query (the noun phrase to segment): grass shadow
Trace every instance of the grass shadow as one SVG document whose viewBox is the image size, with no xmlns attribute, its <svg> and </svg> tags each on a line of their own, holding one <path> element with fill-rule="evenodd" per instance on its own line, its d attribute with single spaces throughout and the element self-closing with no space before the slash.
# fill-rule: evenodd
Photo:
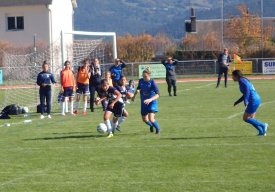
<svg viewBox="0 0 275 192">
<path fill-rule="evenodd" d="M 94 135 L 72 135 L 66 136 L 50 137 L 35 138 L 31 139 L 23 139 L 24 141 L 28 141 L 43 140 L 54 140 L 69 139 L 77 139 L 92 138 L 97 138 L 106 137 L 106 135 L 103 135 L 98 134 Z"/>
<path fill-rule="evenodd" d="M 211 139 L 219 139 L 234 138 L 241 138 L 256 137 L 254 136 L 207 136 L 203 137 L 204 136 L 200 137 L 177 137 L 165 138 L 161 138 L 161 140 L 196 140 Z"/>
</svg>

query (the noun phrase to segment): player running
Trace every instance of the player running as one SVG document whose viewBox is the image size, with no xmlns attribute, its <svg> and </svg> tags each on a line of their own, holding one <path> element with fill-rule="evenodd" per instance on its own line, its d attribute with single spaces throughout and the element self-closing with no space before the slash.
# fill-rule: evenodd
<svg viewBox="0 0 275 192">
<path fill-rule="evenodd" d="M 248 123 L 252 125 L 257 129 L 259 133 L 258 135 L 261 136 L 265 136 L 268 128 L 268 124 L 255 119 L 256 113 L 257 110 L 261 103 L 261 99 L 257 92 L 256 91 L 253 85 L 247 78 L 243 77 L 243 75 L 240 70 L 234 70 L 232 73 L 232 79 L 239 82 L 240 91 L 242 92 L 243 96 L 234 103 L 234 106 L 238 105 L 240 102 L 244 101 L 244 104 L 246 107 L 245 111 L 243 115 L 243 120 Z"/>
<path fill-rule="evenodd" d="M 168 86 L 168 90 L 169 96 L 172 96 L 171 91 L 172 85 L 173 87 L 174 96 L 177 96 L 176 79 L 176 65 L 178 64 L 178 60 L 171 58 L 173 57 L 168 57 L 167 61 L 163 60 L 162 59 L 162 64 L 165 66 L 166 70 L 166 81 Z"/>
<path fill-rule="evenodd" d="M 87 105 L 87 98 L 90 93 L 89 90 L 89 80 L 91 75 L 90 72 L 89 60 L 87 58 L 83 60 L 83 66 L 82 66 L 78 68 L 77 78 L 76 76 L 77 82 L 77 91 L 76 89 L 77 96 L 75 109 L 74 113 L 75 115 L 78 114 L 78 108 L 80 99 L 80 95 L 83 94 L 83 99 L 84 105 L 82 115 L 86 115 Z"/>
<path fill-rule="evenodd" d="M 44 119 L 44 111 L 45 101 L 46 99 L 47 107 L 47 114 L 49 119 L 51 119 L 51 83 L 55 84 L 56 82 L 54 78 L 53 74 L 48 71 L 49 67 L 48 63 L 45 60 L 42 65 L 42 67 L 43 71 L 38 74 L 37 79 L 37 85 L 41 86 L 40 87 L 39 92 L 40 98 L 41 114 L 40 119 Z"/>
<path fill-rule="evenodd" d="M 118 122 L 116 126 L 116 130 L 121 131 L 120 128 L 121 123 L 125 121 L 125 120 L 128 116 L 128 113 L 126 109 L 125 108 L 125 104 L 127 101 L 127 99 L 130 99 L 133 95 L 133 93 L 131 93 L 129 88 L 127 88 L 127 81 L 126 77 L 122 75 L 119 82 L 119 86 L 118 84 L 115 88 L 121 93 L 123 101 L 124 101 L 124 107 L 123 114 L 118 120 Z"/>
<path fill-rule="evenodd" d="M 118 83 L 120 79 L 120 77 L 122 74 L 123 67 L 124 69 L 126 66 L 125 62 L 121 60 L 118 58 L 116 58 L 115 61 L 114 65 L 111 67 L 110 67 L 109 71 L 111 72 L 112 82 L 113 80 L 113 84 L 115 87 Z"/>
<path fill-rule="evenodd" d="M 158 123 L 155 119 L 155 113 L 158 112 L 158 104 L 157 100 L 159 97 L 159 90 L 157 85 L 154 80 L 150 78 L 151 73 L 148 67 L 143 72 L 143 78 L 140 79 L 138 83 L 137 89 L 135 92 L 133 98 L 132 96 L 132 101 L 134 101 L 137 94 L 138 93 L 140 92 L 141 104 L 141 111 L 142 119 L 146 124 L 150 126 L 150 132 L 154 132 L 154 128 L 156 129 L 155 133 L 158 134 L 160 133 L 160 128 Z"/>
<path fill-rule="evenodd" d="M 73 116 L 74 115 L 73 110 L 73 100 L 74 94 L 73 94 L 75 87 L 75 80 L 74 75 L 71 69 L 70 65 L 70 61 L 65 61 L 64 65 L 65 67 L 61 72 L 61 91 L 63 95 L 62 100 L 62 109 L 61 113 L 64 117 L 65 115 L 65 107 L 67 98 L 69 97 L 70 105 L 70 112 Z"/>
<path fill-rule="evenodd" d="M 96 101 L 97 106 L 102 100 L 107 99 L 108 102 L 107 107 L 105 111 L 103 119 L 104 119 L 104 123 L 105 123 L 108 129 L 108 136 L 106 137 L 110 138 L 114 136 L 113 135 L 118 118 L 122 116 L 124 108 L 124 104 L 123 102 L 121 93 L 113 87 L 109 86 L 108 82 L 105 79 L 101 81 L 100 97 L 101 98 Z M 113 116 L 112 126 L 110 120 L 110 119 L 113 112 L 114 118 Z"/>
</svg>

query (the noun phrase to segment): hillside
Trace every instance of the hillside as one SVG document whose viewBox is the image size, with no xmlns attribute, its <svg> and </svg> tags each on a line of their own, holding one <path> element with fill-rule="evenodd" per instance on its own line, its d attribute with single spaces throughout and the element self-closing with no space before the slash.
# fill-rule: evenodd
<svg viewBox="0 0 275 192">
<path fill-rule="evenodd" d="M 121 35 L 127 33 L 135 34 L 143 32 L 148 32 L 155 35 L 158 32 L 164 32 L 175 38 L 181 38 L 184 34 L 184 20 L 189 19 L 190 15 L 190 8 L 194 7 L 196 11 L 197 19 L 214 19 L 221 18 L 221 2 L 217 3 L 214 3 L 210 0 L 193 0 L 191 4 L 189 0 L 163 0 L 159 1 L 153 0 L 78 0 L 78 7 L 75 11 L 75 30 L 98 31 L 114 31 Z M 261 13 L 260 0 L 224 0 L 224 18 L 237 13 L 235 6 L 241 2 L 245 3 L 249 6 L 249 11 L 260 14 Z M 264 16 L 270 17 L 275 15 L 273 8 L 275 4 L 275 0 L 266 0 L 264 3 Z"/>
</svg>

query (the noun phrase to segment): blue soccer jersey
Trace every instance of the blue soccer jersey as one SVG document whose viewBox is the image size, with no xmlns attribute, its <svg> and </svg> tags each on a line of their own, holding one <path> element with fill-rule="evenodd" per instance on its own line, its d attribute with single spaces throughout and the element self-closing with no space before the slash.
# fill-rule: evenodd
<svg viewBox="0 0 275 192">
<path fill-rule="evenodd" d="M 157 85 L 156 84 L 154 80 L 145 81 L 144 79 L 140 79 L 138 83 L 137 91 L 138 90 L 140 90 L 141 106 L 141 113 L 143 116 L 148 114 L 149 113 L 154 112 L 158 112 L 158 104 L 157 100 L 153 100 L 149 105 L 144 104 L 144 100 L 149 99 L 153 97 L 157 94 L 159 94 L 159 90 Z"/>
<path fill-rule="evenodd" d="M 122 73 L 122 69 L 126 67 L 126 65 L 127 64 L 123 63 L 118 65 L 113 65 L 109 70 L 111 73 L 112 79 L 116 81 L 119 81 Z"/>
<path fill-rule="evenodd" d="M 245 112 L 251 114 L 255 113 L 260 105 L 261 101 L 260 97 L 254 87 L 252 83 L 247 79 L 243 77 L 241 77 L 239 81 L 240 91 L 242 92 L 243 96 L 239 99 L 240 101 L 243 100 L 246 106 L 246 108 Z"/>
</svg>

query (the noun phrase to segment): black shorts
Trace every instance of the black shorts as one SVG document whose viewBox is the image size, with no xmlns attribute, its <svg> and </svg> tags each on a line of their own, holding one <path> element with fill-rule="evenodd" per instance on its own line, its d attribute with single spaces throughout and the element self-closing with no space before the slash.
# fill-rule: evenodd
<svg viewBox="0 0 275 192">
<path fill-rule="evenodd" d="M 119 117 L 123 116 L 124 106 L 124 104 L 120 102 L 118 102 L 114 105 L 113 109 L 111 109 L 109 103 L 108 104 L 106 111 L 109 111 L 113 113 L 114 115 L 114 117 Z"/>
<path fill-rule="evenodd" d="M 73 87 L 64 87 L 63 97 L 73 97 L 74 95 L 73 91 Z"/>
</svg>

